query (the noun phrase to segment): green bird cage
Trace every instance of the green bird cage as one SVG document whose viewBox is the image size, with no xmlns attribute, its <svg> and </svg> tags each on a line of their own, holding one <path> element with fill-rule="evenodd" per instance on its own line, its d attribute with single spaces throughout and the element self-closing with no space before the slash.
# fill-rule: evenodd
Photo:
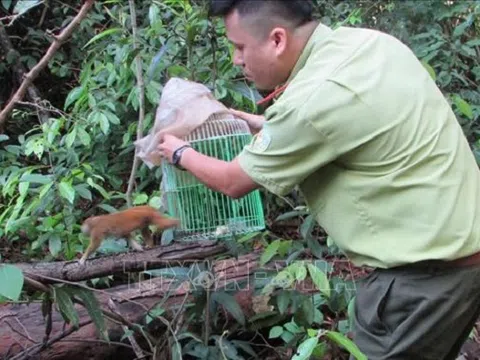
<svg viewBox="0 0 480 360">
<path fill-rule="evenodd" d="M 263 208 L 259 191 L 255 190 L 242 198 L 234 199 L 208 188 L 187 171 L 180 170 L 167 162 L 162 162 L 162 191 L 166 208 L 169 214 L 180 219 L 180 226 L 173 231 L 173 239 L 183 241 L 230 237 L 234 235 L 240 235 L 263 230 L 265 225 Z M 221 160 L 230 161 L 251 141 L 252 135 L 246 122 L 231 115 L 212 114 L 205 122 L 195 129 L 185 138 L 195 150 L 201 153 Z"/>
</svg>

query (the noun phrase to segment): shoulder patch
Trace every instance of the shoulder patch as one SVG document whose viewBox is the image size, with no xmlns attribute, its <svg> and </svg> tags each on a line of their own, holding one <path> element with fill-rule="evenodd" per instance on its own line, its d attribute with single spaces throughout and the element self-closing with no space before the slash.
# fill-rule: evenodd
<svg viewBox="0 0 480 360">
<path fill-rule="evenodd" d="M 271 141 L 271 137 L 263 128 L 256 136 L 252 145 L 252 148 L 257 151 L 265 151 L 268 147 Z"/>
</svg>

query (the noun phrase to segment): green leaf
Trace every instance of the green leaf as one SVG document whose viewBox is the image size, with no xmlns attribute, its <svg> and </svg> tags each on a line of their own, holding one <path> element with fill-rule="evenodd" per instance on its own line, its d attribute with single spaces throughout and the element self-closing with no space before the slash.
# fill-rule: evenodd
<svg viewBox="0 0 480 360">
<path fill-rule="evenodd" d="M 313 229 L 315 225 L 315 217 L 313 214 L 309 214 L 311 215 L 308 215 L 303 224 L 301 225 L 300 230 L 301 235 L 303 239 L 307 239 L 310 236 Z"/>
<path fill-rule="evenodd" d="M 123 341 L 134 334 L 134 331 L 130 329 L 126 329 L 125 328 L 124 333 L 121 338 L 120 341 Z"/>
<path fill-rule="evenodd" d="M 436 81 L 436 75 L 435 71 L 432 66 L 431 66 L 425 61 L 421 61 L 422 64 L 428 72 L 433 80 Z"/>
<path fill-rule="evenodd" d="M 43 0 L 19 0 L 16 4 L 13 11 L 13 14 L 16 14 L 21 15 L 25 13 L 32 8 L 37 6 L 42 3 L 43 3 Z"/>
<path fill-rule="evenodd" d="M 87 92 L 88 103 L 90 107 L 91 108 L 95 108 L 97 103 L 96 100 L 95 96 L 90 92 L 88 94 Z M 94 112 L 95 116 L 99 116 L 97 115 L 101 113 L 98 111 L 96 111 Z"/>
<path fill-rule="evenodd" d="M 109 195 L 104 188 L 97 184 L 93 182 L 92 178 L 88 178 L 86 183 L 95 189 L 100 192 L 105 199 L 109 199 L 110 197 Z"/>
<path fill-rule="evenodd" d="M 3 6 L 5 10 L 9 10 L 10 6 L 11 6 L 12 0 L 2 0 L 2 6 Z"/>
<path fill-rule="evenodd" d="M 46 184 L 43 186 L 42 187 L 39 194 L 39 199 L 43 199 L 49 192 L 51 189 L 53 185 L 53 182 L 48 183 L 50 184 Z"/>
<path fill-rule="evenodd" d="M 49 239 L 49 249 L 50 253 L 54 256 L 57 256 L 60 251 L 62 246 L 61 241 L 61 240 L 58 234 L 52 234 Z"/>
<path fill-rule="evenodd" d="M 18 186 L 20 195 L 24 198 L 26 195 L 30 186 L 30 183 L 28 182 L 20 182 Z"/>
<path fill-rule="evenodd" d="M 285 329 L 294 334 L 299 334 L 303 332 L 302 328 L 297 325 L 294 321 L 292 321 L 290 322 L 285 324 Z"/>
<path fill-rule="evenodd" d="M 75 194 L 75 190 L 72 186 L 71 182 L 63 181 L 59 184 L 59 191 L 61 196 L 72 204 L 74 203 Z"/>
<path fill-rule="evenodd" d="M 314 358 L 315 359 L 324 359 L 326 356 L 328 352 L 328 347 L 326 343 L 324 342 L 322 343 L 320 343 L 317 345 L 312 353 L 312 355 Z"/>
<path fill-rule="evenodd" d="M 300 282 L 301 281 L 302 281 L 306 278 L 307 274 L 307 270 L 305 266 L 301 264 L 300 265 L 296 270 L 295 275 L 296 280 Z"/>
<path fill-rule="evenodd" d="M 256 232 L 248 233 L 241 237 L 237 240 L 236 239 L 237 243 L 241 244 L 247 242 L 252 239 L 260 235 L 262 233 L 258 231 Z"/>
<path fill-rule="evenodd" d="M 287 240 L 289 241 L 281 241 L 279 246 L 277 252 L 281 257 L 285 257 L 287 254 L 292 248 L 292 240 Z"/>
<path fill-rule="evenodd" d="M 159 16 L 160 10 L 157 4 L 151 4 L 149 8 L 149 12 L 148 14 L 150 25 L 154 25 L 159 19 Z"/>
<path fill-rule="evenodd" d="M 110 123 L 108 120 L 107 116 L 102 112 L 97 112 L 95 119 L 100 125 L 100 127 L 102 131 L 105 135 L 108 134 L 109 129 L 110 127 Z"/>
<path fill-rule="evenodd" d="M 106 116 L 110 122 L 111 123 L 116 125 L 120 124 L 120 120 L 117 115 L 107 110 L 104 110 L 103 112 Z"/>
<path fill-rule="evenodd" d="M 319 291 L 327 297 L 330 297 L 331 291 L 329 281 L 325 273 L 320 270 L 319 268 L 312 264 L 307 264 L 308 268 L 310 276 L 311 276 L 312 280 Z"/>
<path fill-rule="evenodd" d="M 280 246 L 280 240 L 275 240 L 270 244 L 266 247 L 265 251 L 262 254 L 260 258 L 260 266 L 262 266 L 272 259 L 272 257 L 276 255 L 277 251 Z"/>
<path fill-rule="evenodd" d="M 149 312 L 146 316 L 146 322 L 148 325 L 152 321 L 158 317 L 162 316 L 165 312 L 165 309 L 157 305 L 157 306 L 149 311 Z"/>
<path fill-rule="evenodd" d="M 276 222 L 292 218 L 308 214 L 308 212 L 304 210 L 293 210 L 295 211 L 290 211 L 280 215 L 274 220 Z"/>
<path fill-rule="evenodd" d="M 76 192 L 83 198 L 88 200 L 91 201 L 92 199 L 92 194 L 90 190 L 86 187 L 88 185 L 84 184 L 79 184 L 74 187 Z"/>
<path fill-rule="evenodd" d="M 114 207 L 108 204 L 99 204 L 98 207 L 104 210 L 109 213 L 115 213 L 119 210 Z"/>
<path fill-rule="evenodd" d="M 313 337 L 306 340 L 300 344 L 295 355 L 292 358 L 292 360 L 308 360 L 318 343 L 318 339 L 317 337 Z"/>
<path fill-rule="evenodd" d="M 323 257 L 323 249 L 321 245 L 319 243 L 318 239 L 313 237 L 308 237 L 307 240 L 307 247 L 316 258 L 322 259 Z"/>
<path fill-rule="evenodd" d="M 234 297 L 224 292 L 216 292 L 212 294 L 212 300 L 221 305 L 237 320 L 240 324 L 245 325 L 245 317 L 241 308 Z"/>
<path fill-rule="evenodd" d="M 75 101 L 82 95 L 84 91 L 83 87 L 79 86 L 81 87 L 76 87 L 70 91 L 65 101 L 64 110 L 65 110 Z"/>
<path fill-rule="evenodd" d="M 197 342 L 202 343 L 203 340 L 197 335 L 193 333 L 186 331 L 187 332 L 183 332 L 178 335 L 177 338 L 179 341 L 187 338 L 191 338 L 195 340 Z"/>
<path fill-rule="evenodd" d="M 315 310 L 312 299 L 308 296 L 301 296 L 301 303 L 299 307 L 298 311 L 296 311 L 294 315 L 294 322 L 305 327 L 309 326 L 313 323 L 315 315 Z"/>
<path fill-rule="evenodd" d="M 13 301 L 18 301 L 24 283 L 24 279 L 22 271 L 17 267 L 13 265 L 5 264 L 0 264 L 0 296 L 7 298 Z"/>
<path fill-rule="evenodd" d="M 121 28 L 110 28 L 112 29 L 108 29 L 100 33 L 95 36 L 89 41 L 84 45 L 82 49 L 84 49 L 94 42 L 99 40 L 110 35 L 121 32 L 124 30 Z"/>
<path fill-rule="evenodd" d="M 225 355 L 225 359 L 238 360 L 243 360 L 244 358 L 243 357 L 239 357 L 238 352 L 236 348 L 231 341 L 230 342 L 227 338 L 214 335 L 215 336 L 211 336 L 216 340 L 219 350 L 221 348 L 222 351 Z M 216 355 L 215 359 L 220 359 Z"/>
<path fill-rule="evenodd" d="M 157 209 L 161 207 L 162 201 L 162 200 L 160 196 L 153 196 L 153 197 L 149 199 L 148 204 L 149 205 Z"/>
<path fill-rule="evenodd" d="M 480 38 L 475 39 L 471 40 L 470 40 L 465 43 L 465 45 L 470 46 L 468 47 L 480 46 Z"/>
<path fill-rule="evenodd" d="M 40 159 L 43 154 L 45 145 L 44 142 L 43 138 L 41 138 L 37 137 L 30 140 L 26 143 L 25 148 L 25 155 L 29 156 L 33 153 Z"/>
<path fill-rule="evenodd" d="M 148 200 L 148 195 L 147 195 L 143 193 L 142 194 L 138 194 L 135 198 L 133 202 L 135 206 L 136 205 L 146 204 Z"/>
<path fill-rule="evenodd" d="M 459 111 L 464 115 L 471 120 L 473 119 L 473 111 L 471 106 L 464 100 L 459 96 L 457 95 L 453 95 L 453 100 Z"/>
<path fill-rule="evenodd" d="M 236 347 L 241 349 L 245 352 L 252 356 L 253 358 L 258 359 L 258 357 L 257 355 L 250 344 L 248 342 L 239 340 L 231 340 L 231 341 Z"/>
<path fill-rule="evenodd" d="M 344 348 L 358 360 L 366 360 L 368 359 L 360 350 L 354 342 L 353 342 L 341 333 L 331 331 L 327 331 L 325 334 L 328 338 Z"/>
<path fill-rule="evenodd" d="M 279 295 L 277 297 L 277 305 L 279 310 L 281 314 L 284 314 L 285 313 L 290 302 L 290 291 L 281 291 Z"/>
<path fill-rule="evenodd" d="M 50 175 L 34 174 L 25 173 L 21 176 L 20 181 L 23 182 L 27 182 L 41 184 L 48 184 L 52 183 L 52 178 Z"/>
<path fill-rule="evenodd" d="M 54 298 L 60 312 L 65 321 L 69 324 L 71 324 L 76 327 L 78 327 L 79 321 L 79 317 L 77 312 L 75 308 L 69 291 L 67 291 L 67 288 L 61 287 L 55 287 L 54 294 Z"/>
<path fill-rule="evenodd" d="M 355 296 L 353 296 L 350 300 L 350 301 L 347 308 L 348 319 L 349 321 L 350 327 L 353 327 L 353 322 L 355 314 Z"/>
<path fill-rule="evenodd" d="M 172 360 L 182 360 L 182 354 L 181 347 L 179 343 L 175 341 L 173 341 L 171 350 Z"/>
<path fill-rule="evenodd" d="M 468 27 L 471 26 L 472 22 L 470 19 L 471 18 L 470 15 L 468 20 L 467 20 L 455 27 L 455 28 L 452 34 L 454 38 L 463 35 L 463 34 Z"/>
<path fill-rule="evenodd" d="M 271 328 L 269 334 L 269 338 L 271 339 L 280 337 L 284 330 L 282 326 L 275 326 Z"/>
<path fill-rule="evenodd" d="M 67 135 L 65 139 L 65 143 L 67 146 L 67 148 L 73 147 L 72 146 L 76 138 L 77 133 L 77 129 L 75 126 L 74 129 Z"/>
<path fill-rule="evenodd" d="M 104 339 L 104 340 L 109 341 L 109 338 L 105 320 L 102 313 L 100 304 L 98 302 L 92 291 L 87 289 L 75 289 L 75 293 L 83 302 L 89 314 L 97 329 Z"/>
<path fill-rule="evenodd" d="M 0 134 L 0 142 L 6 141 L 9 140 L 9 136 L 4 134 Z"/>
<path fill-rule="evenodd" d="M 295 337 L 295 335 L 288 331 L 284 331 L 281 336 L 282 340 L 286 343 L 288 343 L 292 341 Z"/>
</svg>

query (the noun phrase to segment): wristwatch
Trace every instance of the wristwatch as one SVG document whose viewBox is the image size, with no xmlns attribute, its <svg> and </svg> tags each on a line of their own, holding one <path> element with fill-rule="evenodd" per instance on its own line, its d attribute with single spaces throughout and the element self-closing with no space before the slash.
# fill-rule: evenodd
<svg viewBox="0 0 480 360">
<path fill-rule="evenodd" d="M 184 151 L 188 148 L 191 148 L 191 146 L 187 144 L 188 145 L 184 145 L 175 150 L 172 156 L 172 164 L 179 169 L 183 171 L 185 171 L 186 170 L 182 167 L 180 165 L 181 156 L 183 152 Z"/>
</svg>

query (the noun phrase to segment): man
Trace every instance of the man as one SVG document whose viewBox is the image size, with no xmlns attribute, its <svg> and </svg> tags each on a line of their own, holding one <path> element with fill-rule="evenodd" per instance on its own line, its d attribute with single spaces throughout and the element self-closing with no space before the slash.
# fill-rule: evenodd
<svg viewBox="0 0 480 360">
<path fill-rule="evenodd" d="M 312 7 L 307 1 L 253 0 L 212 0 L 212 13 L 224 17 L 227 36 L 235 47 L 234 62 L 259 89 L 271 89 L 287 84 L 284 91 L 262 117 L 240 113 L 258 132 L 251 143 L 230 163 L 200 154 L 175 137 L 166 135 L 158 150 L 170 163 L 176 149 L 175 161 L 209 187 L 234 198 L 239 198 L 261 186 L 278 195 L 287 194 L 295 185 L 299 186 L 318 221 L 354 264 L 376 269 L 358 285 L 355 309 L 354 340 L 369 359 L 455 359 L 480 313 L 480 180 L 479 171 L 466 139 L 449 105 L 427 72 L 409 49 L 395 38 L 377 31 L 342 27 L 334 30 L 312 19 Z"/>
</svg>

